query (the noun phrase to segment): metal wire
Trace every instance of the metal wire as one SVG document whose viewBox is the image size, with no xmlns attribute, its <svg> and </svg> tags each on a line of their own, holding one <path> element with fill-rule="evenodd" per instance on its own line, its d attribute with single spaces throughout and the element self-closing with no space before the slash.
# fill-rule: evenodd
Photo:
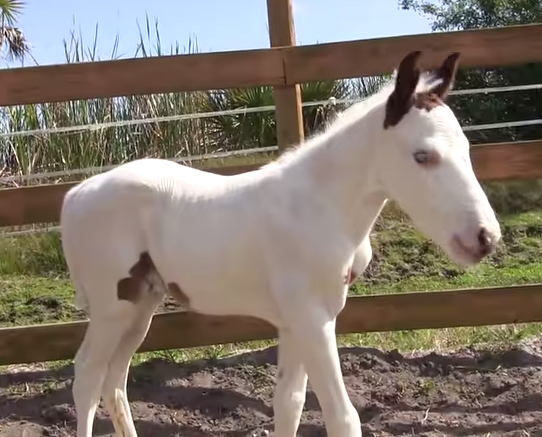
<svg viewBox="0 0 542 437">
<path fill-rule="evenodd" d="M 25 181 L 48 178 L 53 178 L 76 175 L 97 173 L 109 170 L 114 168 L 121 164 L 90 167 L 79 169 L 75 169 L 50 172 L 35 173 L 27 175 L 15 175 L 0 177 L 0 183 L 7 183 L 17 181 Z M 269 146 L 267 147 L 263 147 L 224 152 L 219 152 L 207 154 L 201 154 L 178 158 L 168 159 L 178 163 L 192 163 L 192 161 L 196 161 L 229 157 L 234 156 L 248 156 L 259 153 L 268 153 L 278 150 L 278 146 Z"/>
<path fill-rule="evenodd" d="M 199 113 L 185 114 L 101 123 L 57 128 L 39 129 L 6 133 L 0 133 L 0 138 L 58 133 L 78 132 L 86 130 L 90 131 L 115 127 L 145 124 L 157 122 L 175 121 L 213 117 L 227 115 L 245 114 L 269 111 L 276 109 L 274 105 Z M 118 164 L 98 167 L 91 167 L 51 172 L 36 173 L 28 175 L 13 175 L 0 177 L 0 183 L 20 182 L 45 178 L 53 178 L 67 176 L 98 173 L 112 169 L 118 166 Z M 279 146 L 274 146 L 208 154 L 203 154 L 171 159 L 172 161 L 182 163 L 190 163 L 201 160 L 234 156 L 247 156 L 260 153 L 276 152 Z M 537 84 L 458 90 L 453 90 L 449 95 L 464 95 L 481 94 L 542 89 L 542 84 Z M 518 127 L 542 124 L 542 119 L 482 124 L 462 127 L 463 131 L 487 130 L 511 127 Z M 337 99 L 333 97 L 328 99 L 301 103 L 303 107 L 324 106 L 334 106 L 340 104 L 352 104 L 364 100 L 363 98 Z M 28 231 L 19 231 L 25 233 Z"/>
<path fill-rule="evenodd" d="M 198 119 L 229 115 L 246 114 L 271 111 L 275 110 L 274 104 L 265 106 L 206 112 L 155 117 L 99 123 L 54 128 L 36 129 L 21 131 L 0 133 L 0 138 L 8 138 L 24 136 L 64 133 L 72 133 L 84 131 L 94 131 L 114 127 L 119 127 L 164 122 Z M 449 93 L 451 95 L 459 95 L 482 94 L 542 89 L 542 84 L 525 85 L 459 90 L 454 90 Z M 302 107 L 355 103 L 362 101 L 364 98 L 348 99 L 336 99 L 332 97 L 328 99 L 302 103 Z"/>
</svg>

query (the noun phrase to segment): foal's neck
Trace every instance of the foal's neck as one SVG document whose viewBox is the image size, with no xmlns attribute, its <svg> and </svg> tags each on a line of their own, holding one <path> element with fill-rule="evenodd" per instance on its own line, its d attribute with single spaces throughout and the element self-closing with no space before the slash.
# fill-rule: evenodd
<svg viewBox="0 0 542 437">
<path fill-rule="evenodd" d="M 338 228 L 336 232 L 345 237 L 356 247 L 369 234 L 387 199 L 379 186 L 375 177 L 375 168 L 377 164 L 374 151 L 380 141 L 374 128 L 379 125 L 380 116 L 374 109 L 357 121 L 347 121 L 339 120 L 337 126 L 331 126 L 328 131 L 300 146 L 300 150 L 293 152 L 299 156 L 293 156 L 291 173 L 298 186 L 307 187 L 307 196 L 317 196 L 336 213 Z"/>
</svg>

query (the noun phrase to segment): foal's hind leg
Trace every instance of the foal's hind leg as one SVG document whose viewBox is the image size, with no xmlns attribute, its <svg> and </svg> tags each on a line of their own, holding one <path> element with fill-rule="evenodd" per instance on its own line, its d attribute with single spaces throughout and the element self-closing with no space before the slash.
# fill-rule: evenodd
<svg viewBox="0 0 542 437">
<path fill-rule="evenodd" d="M 123 334 L 123 328 L 126 324 L 126 319 L 119 315 L 110 314 L 102 317 L 93 316 L 90 321 L 82 344 L 76 355 L 74 365 L 74 380 L 72 390 L 76 410 L 77 422 L 77 437 L 92 437 L 93 423 L 97 406 L 100 400 L 101 390 L 109 362 L 114 353 Z"/>
<path fill-rule="evenodd" d="M 125 331 L 111 360 L 109 366 L 102 390 L 104 405 L 112 420 L 117 436 L 130 437 L 138 437 L 133 421 L 127 395 L 127 379 L 131 358 L 143 341 L 149 329 L 153 314 L 162 299 L 161 295 L 154 294 L 134 304 L 134 317 L 131 326 Z"/>
<path fill-rule="evenodd" d="M 273 403 L 274 413 L 274 437 L 295 437 L 300 421 L 306 397 L 307 375 L 300 358 L 297 353 L 297 348 L 291 332 L 285 329 L 279 331 L 278 370 L 277 380 Z"/>
</svg>

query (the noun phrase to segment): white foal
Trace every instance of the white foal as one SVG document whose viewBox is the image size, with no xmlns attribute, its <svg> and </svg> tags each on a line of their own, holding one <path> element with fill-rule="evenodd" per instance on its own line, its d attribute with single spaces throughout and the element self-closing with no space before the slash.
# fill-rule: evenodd
<svg viewBox="0 0 542 437">
<path fill-rule="evenodd" d="M 370 232 L 387 198 L 393 198 L 413 220 L 414 225 L 441 246 L 455 262 L 473 266 L 493 251 L 500 238 L 500 226 L 473 171 L 469 155 L 469 143 L 451 109 L 443 102 L 455 76 L 458 54 L 451 54 L 434 74 L 422 73 L 416 65 L 421 52 L 412 52 L 401 61 L 394 81 L 366 100 L 349 108 L 322 133 L 256 171 L 229 177 L 211 174 L 165 160 L 147 159 L 134 161 L 83 181 L 65 196 L 61 217 L 63 250 L 76 291 L 76 303 L 90 314 L 89 327 L 75 360 L 74 400 L 77 412 L 77 437 L 91 437 L 96 406 L 102 397 L 119 436 L 137 437 L 126 394 L 126 378 L 131 357 L 144 338 L 157 305 L 166 294 L 174 295 L 188 311 L 218 315 L 247 315 L 261 318 L 275 325 L 279 333 L 279 368 L 274 405 L 276 437 L 294 437 L 299 426 L 308 376 L 319 400 L 329 437 L 361 437 L 360 417 L 348 398 L 342 378 L 335 335 L 335 320 L 345 303 L 351 266 L 355 276 L 361 274 L 371 259 Z"/>
</svg>

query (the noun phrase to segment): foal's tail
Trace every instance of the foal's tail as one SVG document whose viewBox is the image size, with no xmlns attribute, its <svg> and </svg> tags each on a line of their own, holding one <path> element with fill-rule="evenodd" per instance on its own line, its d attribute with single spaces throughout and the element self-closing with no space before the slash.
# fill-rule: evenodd
<svg viewBox="0 0 542 437">
<path fill-rule="evenodd" d="M 81 283 L 77 281 L 72 276 L 72 280 L 75 288 L 74 305 L 76 308 L 87 313 L 88 313 L 89 309 L 89 304 L 85 290 Z"/>
<path fill-rule="evenodd" d="M 75 288 L 75 292 L 74 303 L 77 309 L 88 312 L 89 304 L 84 287 L 78 280 L 74 264 L 77 241 L 76 232 L 77 224 L 77 220 L 72 202 L 76 193 L 77 185 L 66 193 L 62 204 L 60 216 L 60 228 L 62 248 L 68 269 L 69 274 Z"/>
</svg>

